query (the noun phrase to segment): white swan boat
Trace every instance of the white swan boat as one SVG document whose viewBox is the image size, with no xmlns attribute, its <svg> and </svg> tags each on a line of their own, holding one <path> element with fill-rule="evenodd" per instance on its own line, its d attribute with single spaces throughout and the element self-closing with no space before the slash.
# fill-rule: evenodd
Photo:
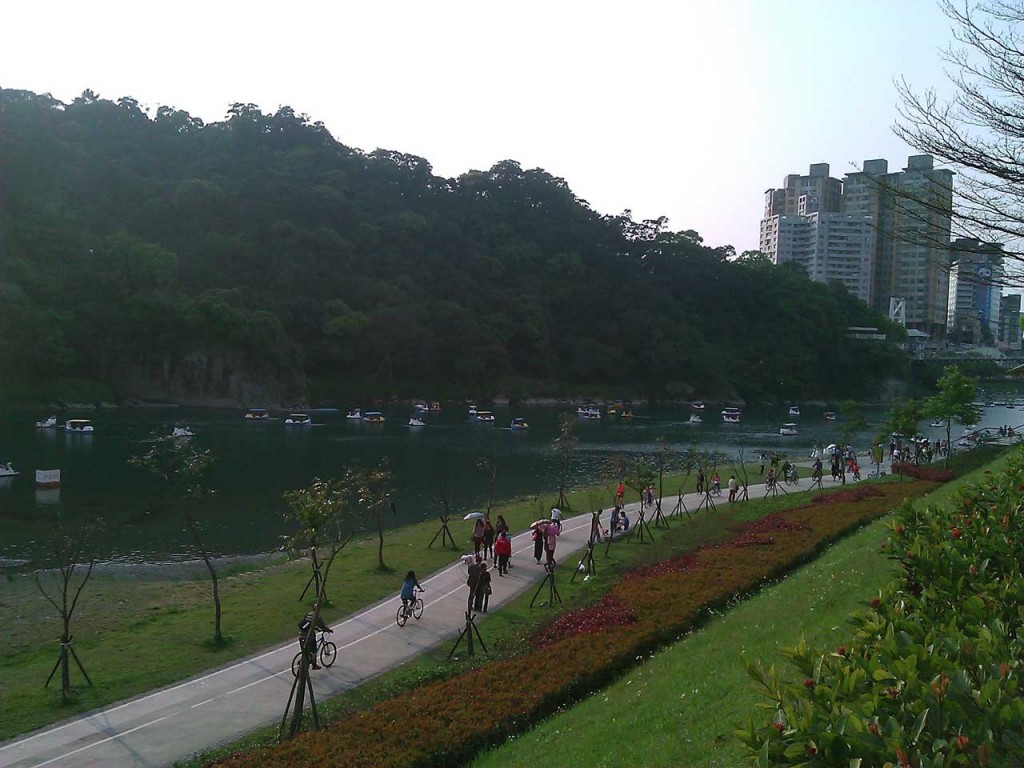
<svg viewBox="0 0 1024 768">
<path fill-rule="evenodd" d="M 0 478 L 19 476 L 20 472 L 15 470 L 10 462 L 6 462 L 4 463 L 0 463 Z"/>
<path fill-rule="evenodd" d="M 529 426 L 525 418 L 521 417 L 514 417 L 510 424 L 510 429 L 515 430 L 523 430 L 528 429 Z"/>
<path fill-rule="evenodd" d="M 691 404 L 691 408 L 696 411 L 700 412 L 705 410 L 705 404 L 701 401 L 696 401 Z"/>
<path fill-rule="evenodd" d="M 581 418 L 588 420 L 597 420 L 601 419 L 601 415 L 600 411 L 596 406 L 590 405 L 586 405 L 577 407 L 577 415 Z"/>
<path fill-rule="evenodd" d="M 946 426 L 945 421 L 940 419 L 936 419 L 929 423 L 932 428 L 940 428 Z"/>
<path fill-rule="evenodd" d="M 490 423 L 495 421 L 495 418 L 492 412 L 488 411 L 479 410 L 475 413 L 474 420 L 478 422 Z"/>
<path fill-rule="evenodd" d="M 57 428 L 57 418 L 54 414 L 54 416 L 50 416 L 43 420 L 35 422 L 35 426 L 38 428 Z"/>
<path fill-rule="evenodd" d="M 779 434 L 785 436 L 794 436 L 799 434 L 798 429 L 798 425 L 795 423 L 786 423 L 779 429 Z"/>
<path fill-rule="evenodd" d="M 311 417 L 306 413 L 292 413 L 284 419 L 284 424 L 290 426 L 311 426 L 312 424 Z"/>
<path fill-rule="evenodd" d="M 94 432 L 94 428 L 90 420 L 82 419 L 70 419 L 65 422 L 65 431 L 72 433 L 90 433 Z"/>
<path fill-rule="evenodd" d="M 346 419 L 351 420 L 362 420 L 363 416 L 360 408 L 354 408 L 346 415 Z"/>
<path fill-rule="evenodd" d="M 189 437 L 193 437 L 194 434 L 190 428 L 178 425 L 176 425 L 172 431 L 171 436 L 176 438 Z"/>
<path fill-rule="evenodd" d="M 790 405 L 788 411 L 788 415 L 792 417 L 800 417 L 800 409 L 798 405 Z"/>
<path fill-rule="evenodd" d="M 701 416 L 696 413 L 692 413 L 689 417 L 688 423 L 693 424 L 699 424 L 703 422 Z"/>
<path fill-rule="evenodd" d="M 427 424 L 417 415 L 421 411 L 417 411 L 414 415 L 409 418 L 408 425 L 410 427 L 422 427 Z"/>
</svg>

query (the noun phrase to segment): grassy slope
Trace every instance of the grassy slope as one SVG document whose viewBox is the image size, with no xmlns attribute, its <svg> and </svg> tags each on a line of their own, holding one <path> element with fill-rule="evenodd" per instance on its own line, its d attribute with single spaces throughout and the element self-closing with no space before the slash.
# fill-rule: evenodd
<svg viewBox="0 0 1024 768">
<path fill-rule="evenodd" d="M 894 569 L 878 548 L 886 536 L 885 521 L 876 522 L 830 548 L 821 558 L 726 612 L 711 616 L 709 622 L 603 691 L 509 743 L 476 759 L 474 768 L 538 765 L 634 766 L 737 766 L 744 760 L 732 732 L 752 714 L 760 700 L 740 662 L 742 656 L 779 664 L 778 648 L 795 644 L 801 638 L 825 648 L 837 647 L 850 638 L 845 618 L 893 576 Z M 916 503 L 940 504 L 970 476 L 951 483 Z"/>
</svg>

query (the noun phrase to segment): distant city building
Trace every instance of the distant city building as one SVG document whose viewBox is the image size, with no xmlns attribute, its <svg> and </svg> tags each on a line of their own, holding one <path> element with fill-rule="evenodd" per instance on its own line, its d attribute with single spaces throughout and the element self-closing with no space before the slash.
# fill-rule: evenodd
<svg viewBox="0 0 1024 768">
<path fill-rule="evenodd" d="M 817 163 L 810 166 L 808 175 L 804 176 L 792 174 L 785 176 L 782 187 L 778 189 L 768 189 L 765 193 L 764 219 L 779 215 L 805 215 L 818 212 L 839 212 L 841 203 L 842 181 L 829 175 L 830 167 L 828 163 Z"/>
<path fill-rule="evenodd" d="M 948 318 L 950 214 L 952 207 L 952 171 L 934 168 L 933 158 L 927 154 L 908 157 L 907 167 L 903 171 L 889 173 L 887 160 L 865 160 L 862 171 L 845 175 L 843 184 L 842 210 L 845 214 L 870 216 L 875 226 L 874 234 L 871 303 L 880 311 L 886 311 L 893 296 L 904 299 L 907 327 L 923 331 L 934 337 L 945 334 Z"/>
<path fill-rule="evenodd" d="M 805 215 L 774 215 L 763 220 L 761 226 L 761 250 L 776 264 L 791 262 L 801 265 L 810 279 L 822 282 L 840 281 L 849 292 L 867 303 L 870 299 L 873 229 L 870 217 L 846 215 L 834 212 L 817 212 Z"/>
<path fill-rule="evenodd" d="M 998 341 L 1000 349 L 1004 351 L 1021 351 L 1024 347 L 1022 342 L 1021 315 L 1021 294 L 1009 294 L 1001 297 L 999 313 L 999 326 Z"/>
<path fill-rule="evenodd" d="M 1003 251 L 1000 245 L 983 243 L 975 239 L 959 238 L 950 244 L 951 267 L 949 277 L 947 321 L 947 335 L 959 342 L 994 346 L 1000 335 L 1001 292 L 999 286 L 1003 277 Z"/>
</svg>

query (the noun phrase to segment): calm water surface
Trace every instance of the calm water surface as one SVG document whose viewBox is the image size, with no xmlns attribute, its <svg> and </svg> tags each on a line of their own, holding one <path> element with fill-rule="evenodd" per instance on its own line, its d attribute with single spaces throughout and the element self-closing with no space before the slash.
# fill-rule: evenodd
<svg viewBox="0 0 1024 768">
<path fill-rule="evenodd" d="M 464 407 L 450 404 L 440 414 L 427 414 L 425 428 L 409 428 L 407 408 L 385 410 L 386 424 L 373 425 L 345 420 L 344 414 L 314 414 L 312 427 L 286 427 L 281 414 L 264 422 L 244 421 L 241 411 L 187 410 L 127 410 L 61 415 L 90 417 L 97 429 L 91 436 L 33 427 L 47 413 L 0 412 L 0 461 L 11 461 L 23 475 L 0 481 L 0 564 L 23 560 L 22 567 L 48 566 L 47 539 L 57 521 L 94 524 L 96 553 L 99 560 L 134 563 L 190 560 L 196 556 L 181 514 L 187 503 L 166 498 L 159 483 L 127 462 L 147 450 L 155 435 L 168 435 L 176 422 L 195 430 L 194 446 L 212 451 L 216 460 L 209 483 L 217 494 L 197 508 L 206 545 L 217 555 L 242 555 L 276 550 L 289 529 L 282 520 L 284 491 L 304 487 L 315 477 L 340 476 L 353 461 L 372 465 L 385 456 L 390 459 L 397 489 L 394 525 L 435 519 L 441 510 L 440 493 L 443 478 L 449 481 L 453 515 L 486 506 L 488 481 L 476 464 L 478 457 L 494 453 L 498 469 L 496 494 L 498 498 L 539 494 L 538 510 L 551 503 L 550 493 L 557 490 L 559 456 L 553 447 L 562 408 L 494 407 L 495 425 L 470 423 Z M 635 420 L 607 417 L 598 422 L 579 421 L 572 484 L 577 486 L 607 475 L 607 461 L 613 454 L 653 454 L 658 438 L 665 437 L 668 447 L 680 452 L 692 445 L 736 456 L 742 448 L 750 460 L 762 449 L 783 451 L 794 457 L 805 458 L 813 444 L 837 441 L 841 424 L 823 421 L 824 408 L 803 407 L 801 418 L 789 418 L 786 407 L 745 408 L 741 424 L 722 424 L 719 406 L 708 405 L 702 425 L 687 424 L 690 410 L 684 406 L 637 409 Z M 1024 423 L 1024 409 L 984 408 L 980 426 Z M 853 438 L 855 447 L 864 451 L 886 417 L 885 408 L 865 408 L 869 429 Z M 36 490 L 33 470 L 61 468 L 63 484 L 59 490 Z M 799 437 L 780 437 L 778 428 L 788 420 L 800 423 Z M 531 426 L 527 432 L 507 430 L 513 416 L 524 416 Z M 924 433 L 936 438 L 941 432 L 922 423 Z"/>
</svg>

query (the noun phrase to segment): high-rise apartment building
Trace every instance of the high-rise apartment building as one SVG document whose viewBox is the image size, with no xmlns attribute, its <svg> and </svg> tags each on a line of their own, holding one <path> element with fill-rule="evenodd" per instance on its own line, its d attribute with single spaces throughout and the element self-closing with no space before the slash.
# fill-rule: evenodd
<svg viewBox="0 0 1024 768">
<path fill-rule="evenodd" d="M 1006 351 L 1021 351 L 1023 346 L 1022 341 L 1021 316 L 1021 294 L 1009 294 L 1001 297 L 1000 304 L 1000 313 L 998 343 L 1000 348 Z"/>
<path fill-rule="evenodd" d="M 810 164 L 809 174 L 805 176 L 794 174 L 785 176 L 782 187 L 778 189 L 768 189 L 765 193 L 764 219 L 779 215 L 804 215 L 817 212 L 839 212 L 841 203 L 842 181 L 829 175 L 830 167 L 827 163 Z"/>
<path fill-rule="evenodd" d="M 1001 285 L 1003 274 L 1003 249 L 1000 245 L 984 243 L 972 238 L 959 238 L 949 245 L 952 262 L 949 278 L 949 292 L 947 316 L 947 335 L 962 343 L 994 345 L 1000 335 Z"/>
<path fill-rule="evenodd" d="M 839 281 L 844 284 L 849 292 L 866 302 L 870 301 L 871 271 L 871 252 L 874 231 L 870 217 L 849 215 L 835 212 L 817 212 L 805 215 L 774 215 L 761 221 L 761 250 L 776 264 L 794 262 L 801 265 L 812 280 L 823 282 Z"/>
<path fill-rule="evenodd" d="M 891 297 L 905 300 L 906 326 L 937 336 L 945 335 L 948 318 L 950 214 L 952 207 L 952 171 L 934 168 L 933 157 L 926 155 L 910 156 L 904 171 L 889 173 L 886 160 L 867 160 L 861 171 L 845 175 L 843 184 L 842 211 L 847 214 L 871 216 L 875 224 L 873 251 L 872 303 L 878 311 L 887 312 Z"/>
</svg>

